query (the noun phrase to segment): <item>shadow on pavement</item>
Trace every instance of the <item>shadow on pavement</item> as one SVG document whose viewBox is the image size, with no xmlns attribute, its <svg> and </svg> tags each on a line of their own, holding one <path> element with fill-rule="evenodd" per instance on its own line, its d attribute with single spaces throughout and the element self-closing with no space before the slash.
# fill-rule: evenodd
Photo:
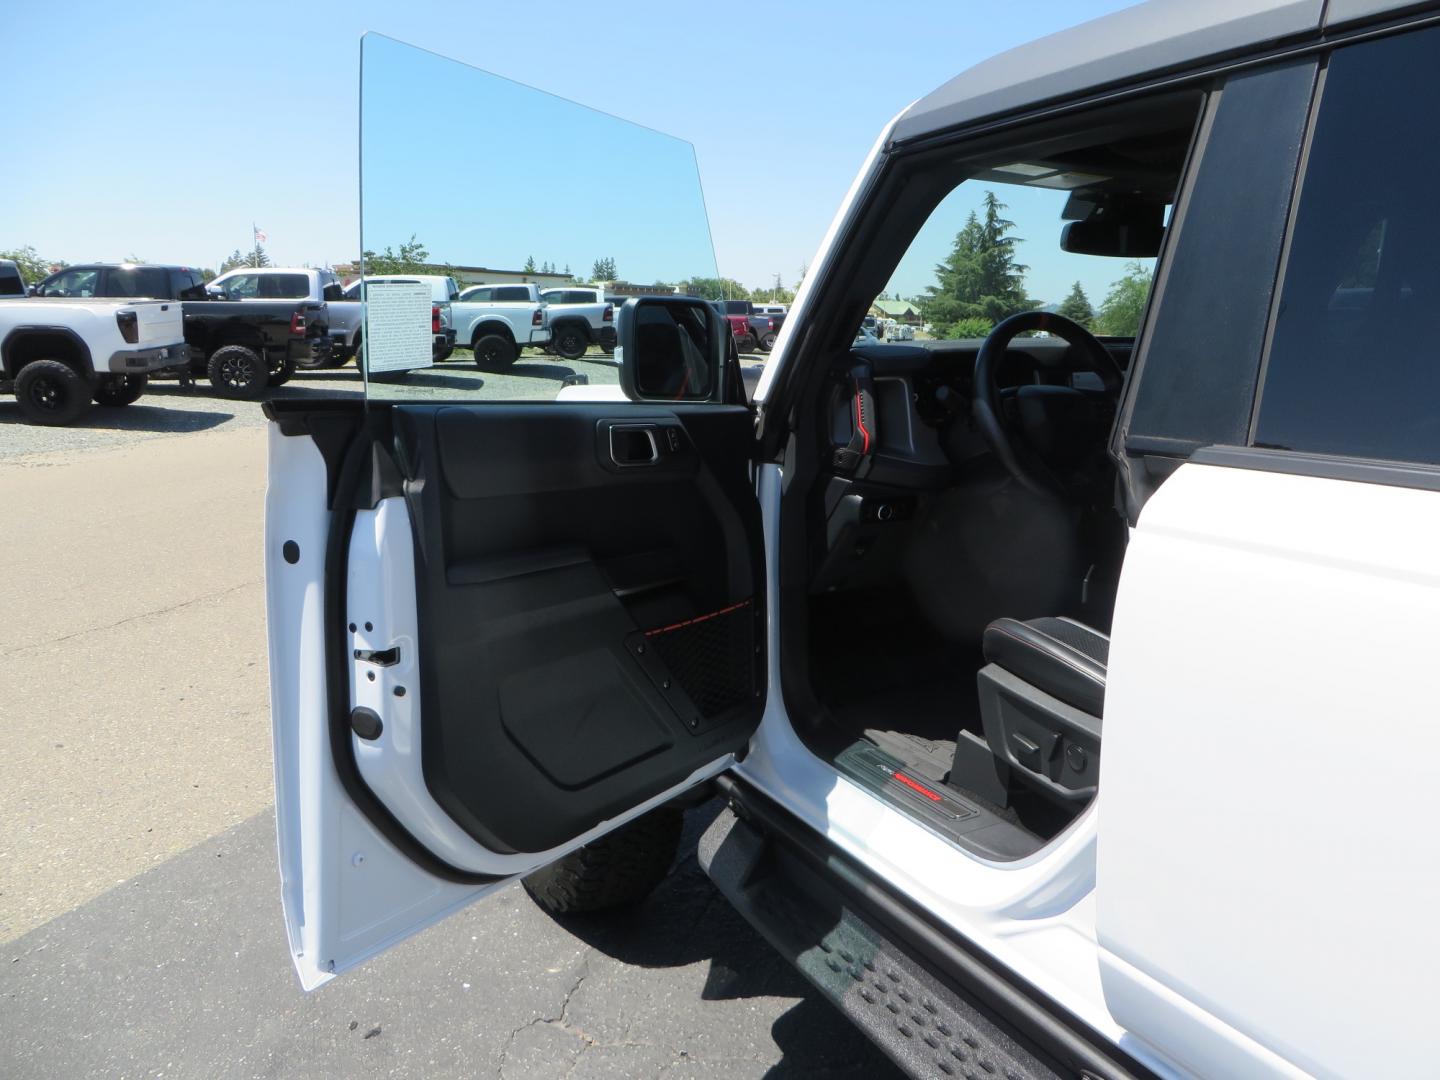
<svg viewBox="0 0 1440 1080">
<path fill-rule="evenodd" d="M 83 429 L 154 432 L 198 432 L 214 428 L 234 418 L 234 413 L 177 409 L 172 407 L 137 403 L 123 407 L 93 407 L 76 421 L 66 426 L 70 428 Z M 12 405 L 0 404 L 0 424 L 25 424 L 18 407 Z"/>
<path fill-rule="evenodd" d="M 679 857 L 671 873 L 642 905 L 630 911 L 554 917 L 557 923 L 591 947 L 627 965 L 649 968 L 681 967 L 708 960 L 709 967 L 702 996 L 707 1002 L 758 997 L 789 997 L 801 999 L 775 1020 L 770 1033 L 785 1057 L 764 1075 L 771 1080 L 797 1076 L 872 1077 L 882 1080 L 901 1075 L 891 1062 L 843 1017 L 722 898 L 698 864 L 696 850 L 698 838 L 720 813 L 723 803 L 718 798 L 688 812 Z"/>
</svg>

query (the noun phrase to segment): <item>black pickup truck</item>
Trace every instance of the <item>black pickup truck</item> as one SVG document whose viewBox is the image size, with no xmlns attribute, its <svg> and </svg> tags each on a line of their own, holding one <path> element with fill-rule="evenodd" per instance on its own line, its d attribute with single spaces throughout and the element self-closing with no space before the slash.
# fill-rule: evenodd
<svg viewBox="0 0 1440 1080">
<path fill-rule="evenodd" d="M 319 366 L 331 346 L 324 304 L 311 301 L 206 300 L 183 301 L 185 339 L 192 357 L 188 376 L 204 375 L 217 392 L 226 397 L 248 400 L 260 399 L 268 387 L 283 385 L 300 365 Z"/>
<path fill-rule="evenodd" d="M 260 399 L 267 387 L 281 385 L 293 375 L 298 365 L 321 366 L 331 347 L 325 303 L 301 300 L 255 300 L 233 301 L 210 299 L 201 272 L 186 266 L 163 264 L 116 264 L 94 263 L 67 267 L 47 277 L 33 290 L 37 296 L 138 298 L 181 300 L 184 319 L 184 335 L 191 356 L 188 368 L 177 373 L 186 384 L 203 375 L 222 396 L 248 400 Z"/>
</svg>

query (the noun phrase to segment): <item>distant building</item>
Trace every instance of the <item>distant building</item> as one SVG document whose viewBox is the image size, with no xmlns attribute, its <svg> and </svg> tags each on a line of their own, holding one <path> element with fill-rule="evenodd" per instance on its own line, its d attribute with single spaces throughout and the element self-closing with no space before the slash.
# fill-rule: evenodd
<svg viewBox="0 0 1440 1080">
<path fill-rule="evenodd" d="M 888 318 L 909 325 L 919 327 L 923 321 L 918 307 L 909 301 L 879 299 L 873 302 L 869 312 L 877 318 Z"/>
</svg>

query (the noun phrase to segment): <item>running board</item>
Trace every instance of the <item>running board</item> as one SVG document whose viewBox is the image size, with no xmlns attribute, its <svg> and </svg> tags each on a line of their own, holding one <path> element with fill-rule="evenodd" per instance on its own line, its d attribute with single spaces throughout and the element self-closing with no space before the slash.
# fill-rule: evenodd
<svg viewBox="0 0 1440 1080">
<path fill-rule="evenodd" d="M 841 1012 L 910 1076 L 983 1080 L 1027 1080 L 1077 1074 L 1059 1071 L 1021 1043 L 974 1004 L 937 978 L 848 904 L 838 889 L 783 845 L 770 840 L 725 808 L 699 842 L 699 862 L 728 901 Z"/>
</svg>

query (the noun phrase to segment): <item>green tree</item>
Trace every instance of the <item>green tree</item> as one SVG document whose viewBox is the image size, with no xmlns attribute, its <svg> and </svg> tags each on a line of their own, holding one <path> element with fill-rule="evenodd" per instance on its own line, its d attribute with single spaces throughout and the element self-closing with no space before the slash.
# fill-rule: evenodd
<svg viewBox="0 0 1440 1080">
<path fill-rule="evenodd" d="M 409 240 L 400 244 L 398 252 L 387 245 L 383 252 L 377 253 L 369 249 L 363 253 L 366 275 L 370 276 L 417 273 L 430 269 L 428 249 L 412 233 Z"/>
<path fill-rule="evenodd" d="M 1015 313 L 1032 309 L 1036 304 L 1025 292 L 1024 274 L 1028 267 L 1017 262 L 1015 248 L 1020 239 L 1010 234 L 1015 225 L 1000 215 L 1006 207 L 992 191 L 986 190 L 983 204 L 983 217 L 973 212 L 955 238 L 950 255 L 936 267 L 936 284 L 928 287 L 924 305 L 926 320 L 931 323 L 937 338 L 953 338 L 953 327 L 962 319 L 984 319 L 994 324 Z"/>
<path fill-rule="evenodd" d="M 618 280 L 618 274 L 613 256 L 595 259 L 592 269 L 592 279 L 597 282 Z"/>
<path fill-rule="evenodd" d="M 1057 309 L 1057 313 L 1075 322 L 1084 327 L 1089 328 L 1095 319 L 1096 314 L 1091 303 L 1080 282 L 1076 281 L 1066 298 Z"/>
<path fill-rule="evenodd" d="M 694 277 L 680 283 L 680 288 L 682 292 L 709 300 L 744 300 L 753 298 L 750 290 L 737 281 L 728 278 Z"/>
<path fill-rule="evenodd" d="M 537 271 L 537 266 L 532 254 L 531 256 L 528 256 L 523 268 L 524 273 L 532 274 Z"/>
<path fill-rule="evenodd" d="M 567 263 L 564 268 L 563 272 L 567 277 L 572 275 L 571 269 L 569 264 Z"/>
<path fill-rule="evenodd" d="M 246 267 L 264 267 L 270 265 L 270 259 L 264 248 L 257 245 L 256 248 L 243 251 L 237 249 L 222 262 L 219 270 L 222 274 L 234 269 Z"/>
<path fill-rule="evenodd" d="M 1124 275 L 1112 285 L 1101 305 L 1092 327 L 1093 332 L 1109 336 L 1132 337 L 1137 333 L 1141 316 L 1150 291 L 1153 272 L 1141 262 L 1128 263 Z"/>
<path fill-rule="evenodd" d="M 995 324 L 983 317 L 967 317 L 950 324 L 949 331 L 945 336 L 949 340 L 982 339 L 989 335 Z"/>
<path fill-rule="evenodd" d="M 36 284 L 55 270 L 66 265 L 63 261 L 57 262 L 42 258 L 33 246 L 26 245 L 16 249 L 0 251 L 0 258 L 11 260 L 16 263 L 24 280 L 27 285 Z"/>
</svg>

